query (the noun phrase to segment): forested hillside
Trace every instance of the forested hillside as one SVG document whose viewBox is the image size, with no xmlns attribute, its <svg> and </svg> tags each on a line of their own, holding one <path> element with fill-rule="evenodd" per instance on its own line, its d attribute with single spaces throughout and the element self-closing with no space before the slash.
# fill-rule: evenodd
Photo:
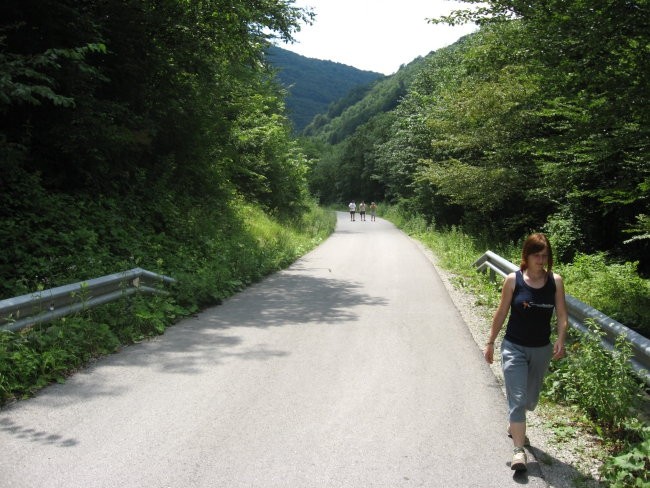
<svg viewBox="0 0 650 488">
<path fill-rule="evenodd" d="M 417 67 L 417 72 L 401 88 L 396 104 L 359 118 L 361 106 L 377 106 L 389 98 L 381 94 L 382 86 L 394 83 L 400 72 L 376 85 L 363 100 L 339 110 L 339 117 L 319 117 L 308 127 L 310 155 L 321 154 L 309 175 L 310 188 L 325 203 L 344 202 L 352 198 L 393 202 L 439 226 L 462 226 L 466 231 L 507 241 L 516 240 L 534 228 L 549 232 L 562 260 L 569 261 L 578 253 L 605 253 L 610 259 L 638 261 L 642 273 L 650 273 L 650 116 L 648 74 L 650 70 L 650 8 L 647 1 L 614 2 L 595 0 L 587 10 L 583 1 L 519 2 L 519 0 L 489 1 L 478 13 L 460 12 L 442 20 L 454 24 L 471 18 L 482 26 L 478 32 L 427 56 Z"/>
<path fill-rule="evenodd" d="M 316 115 L 326 112 L 331 104 L 347 96 L 349 92 L 354 91 L 352 96 L 360 98 L 369 90 L 371 83 L 385 76 L 380 73 L 365 71 L 339 63 L 305 57 L 276 46 L 271 46 L 266 52 L 267 61 L 277 70 L 278 80 L 287 92 L 286 103 L 288 115 L 294 125 L 294 131 L 299 134 L 312 120 Z"/>
<path fill-rule="evenodd" d="M 317 115 L 305 129 L 302 135 L 309 136 L 315 136 L 331 144 L 337 144 L 351 135 L 357 127 L 369 121 L 372 117 L 389 111 L 395 108 L 403 96 L 407 93 L 406 89 L 422 66 L 423 58 L 417 58 L 404 66 L 395 74 L 377 81 L 373 85 L 353 90 L 346 96 L 339 99 L 328 107 L 328 110 Z"/>
<path fill-rule="evenodd" d="M 307 207 L 306 160 L 292 137 L 281 92 L 264 60 L 264 49 L 274 39 L 289 40 L 301 22 L 311 20 L 311 14 L 280 0 L 257 3 L 214 0 L 199 2 L 163 2 L 144 0 L 27 0 L 7 0 L 0 3 L 0 233 L 0 297 L 5 298 L 139 266 L 177 277 L 205 272 L 206 287 L 190 298 L 201 303 L 201 295 L 218 297 L 225 289 L 240 286 L 247 273 L 265 273 L 262 265 L 244 272 L 240 265 L 245 258 L 265 252 L 254 239 L 248 239 L 243 208 L 252 204 L 278 219 L 298 218 Z"/>
</svg>

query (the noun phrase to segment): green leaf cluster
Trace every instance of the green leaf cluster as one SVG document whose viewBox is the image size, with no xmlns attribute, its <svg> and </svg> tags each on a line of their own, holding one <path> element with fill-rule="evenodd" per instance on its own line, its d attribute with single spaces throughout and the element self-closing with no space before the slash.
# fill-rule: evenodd
<svg viewBox="0 0 650 488">
<path fill-rule="evenodd" d="M 608 486 L 615 488 L 646 488 L 650 486 L 650 427 L 646 427 L 640 430 L 641 434 L 641 442 L 632 443 L 625 449 L 617 455 L 607 460 L 602 470 L 604 479 L 608 482 Z"/>
<path fill-rule="evenodd" d="M 639 277 L 637 271 L 637 263 L 609 263 L 603 253 L 597 253 L 592 255 L 578 254 L 571 263 L 557 267 L 566 282 L 570 283 L 572 295 L 604 313 L 608 316 L 636 330 L 645 336 L 650 338 L 650 325 L 647 320 L 650 315 L 650 281 Z"/>
<path fill-rule="evenodd" d="M 0 405 L 11 398 L 27 396 L 54 381 L 63 382 L 70 372 L 86 363 L 95 357 L 113 352 L 119 347 L 119 341 L 106 324 L 92 324 L 80 318 L 73 318 L 18 334 L 0 331 Z"/>
<path fill-rule="evenodd" d="M 22 2 L 10 0 L 1 6 L 0 47 L 0 162 L 3 174 L 21 170 L 38 175 L 45 191 L 104 198 L 127 197 L 154 188 L 165 192 L 172 198 L 190 193 L 219 201 L 236 192 L 272 211 L 290 213 L 305 198 L 304 161 L 292 143 L 290 125 L 284 113 L 283 95 L 264 61 L 264 49 L 274 37 L 289 40 L 301 21 L 310 21 L 311 14 L 279 0 L 255 4 L 217 0 L 197 4 L 171 1 L 92 1 Z"/>
<path fill-rule="evenodd" d="M 590 329 L 589 333 L 581 333 L 571 330 L 572 337 L 569 354 L 545 379 L 546 384 L 544 394 L 555 400 L 577 407 L 599 425 L 611 432 L 623 428 L 625 423 L 633 414 L 633 407 L 638 407 L 642 392 L 641 384 L 631 371 L 629 360 L 632 355 L 630 342 L 623 336 L 618 337 L 611 353 L 602 347 L 601 338 L 605 333 L 592 323 L 587 325 Z"/>
<path fill-rule="evenodd" d="M 601 338 L 605 333 L 591 322 L 589 333 L 578 333 L 572 329 L 568 357 L 553 365 L 553 370 L 545 379 L 544 396 L 571 407 L 584 414 L 600 437 L 610 445 L 613 453 L 605 462 L 601 469 L 601 473 L 608 486 L 622 487 L 647 487 L 649 479 L 647 475 L 650 464 L 649 438 L 650 428 L 637 418 L 644 395 L 642 383 L 631 371 L 628 361 L 632 354 L 630 344 L 624 336 L 617 338 L 613 351 L 608 351 L 601 345 Z"/>
<path fill-rule="evenodd" d="M 264 50 L 273 38 L 289 40 L 301 22 L 310 21 L 312 14 L 281 0 L 254 3 L 213 0 L 199 3 L 170 1 L 8 1 L 0 5 L 0 237 L 5 244 L 0 259 L 0 296 L 6 297 L 102 275 L 136 265 L 168 273 L 193 268 L 179 256 L 202 256 L 220 250 L 217 243 L 241 234 L 236 207 L 242 202 L 251 203 L 281 219 L 297 218 L 309 206 L 305 177 L 308 161 L 293 139 L 280 90 L 264 61 Z"/>
</svg>

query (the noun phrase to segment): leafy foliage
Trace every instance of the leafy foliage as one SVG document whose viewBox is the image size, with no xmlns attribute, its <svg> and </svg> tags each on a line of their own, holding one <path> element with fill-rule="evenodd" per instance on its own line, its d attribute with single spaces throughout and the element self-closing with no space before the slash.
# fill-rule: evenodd
<svg viewBox="0 0 650 488">
<path fill-rule="evenodd" d="M 608 486 L 615 488 L 644 488 L 650 485 L 650 427 L 640 428 L 641 438 L 640 442 L 632 443 L 623 451 L 607 460 L 602 470 L 604 479 L 608 482 Z"/>
<path fill-rule="evenodd" d="M 119 341 L 106 324 L 90 324 L 81 318 L 72 318 L 17 334 L 0 331 L 0 404 L 15 396 L 25 396 L 54 381 L 63 382 L 69 372 L 79 367 L 98 355 L 114 352 L 119 345 Z"/>
<path fill-rule="evenodd" d="M 601 346 L 601 337 L 605 334 L 593 324 L 589 324 L 590 333 L 579 333 L 572 330 L 572 335 L 576 338 L 571 342 L 569 354 L 545 380 L 545 395 L 562 402 L 579 407 L 589 418 L 610 431 L 621 428 L 632 413 L 632 407 L 638 405 L 642 391 L 640 382 L 633 375 L 628 362 L 632 354 L 630 345 L 626 338 L 621 335 L 616 341 L 614 350 L 611 354 Z"/>
<path fill-rule="evenodd" d="M 254 4 L 214 0 L 195 5 L 187 2 L 111 1 L 12 1 L 2 2 L 0 34 L 0 181 L 0 235 L 7 246 L 0 258 L 1 296 L 10 296 L 105 274 L 139 263 L 154 270 L 181 271 L 187 267 L 170 250 L 183 246 L 201 255 L 206 235 L 213 236 L 218 226 L 234 219 L 231 202 L 250 201 L 283 218 L 297 217 L 308 205 L 305 178 L 307 161 L 291 137 L 280 89 L 270 81 L 272 75 L 263 63 L 264 49 L 273 37 L 289 41 L 301 21 L 310 21 L 311 14 L 279 0 Z M 225 228 L 226 241 L 238 233 Z"/>
<path fill-rule="evenodd" d="M 581 300 L 627 326 L 635 329 L 646 337 L 650 336 L 650 329 L 647 319 L 650 315 L 650 281 L 639 277 L 637 271 L 637 263 L 608 263 L 603 253 L 590 255 L 578 254 L 571 263 L 558 268 L 565 280 L 571 284 L 572 294 Z"/>
</svg>

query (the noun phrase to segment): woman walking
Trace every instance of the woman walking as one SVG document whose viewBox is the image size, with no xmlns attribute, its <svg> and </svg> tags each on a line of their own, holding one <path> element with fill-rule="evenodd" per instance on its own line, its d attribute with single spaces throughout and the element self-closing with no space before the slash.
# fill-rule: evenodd
<svg viewBox="0 0 650 488">
<path fill-rule="evenodd" d="M 508 435 L 512 437 L 514 448 L 511 469 L 518 471 L 526 470 L 527 457 L 523 447 L 529 444 L 526 434 L 526 411 L 533 411 L 537 405 L 544 378 L 551 360 L 563 358 L 568 319 L 563 282 L 561 276 L 552 272 L 553 258 L 551 245 L 544 233 L 536 233 L 529 236 L 523 245 L 520 270 L 507 276 L 503 284 L 501 300 L 494 316 L 484 354 L 486 361 L 491 364 L 493 360 L 495 342 L 509 312 L 510 313 L 504 338 L 501 345 L 502 365 L 509 409 L 509 420 Z M 556 314 L 558 336 L 554 346 L 550 342 L 551 328 L 550 324 L 554 309 Z"/>
</svg>

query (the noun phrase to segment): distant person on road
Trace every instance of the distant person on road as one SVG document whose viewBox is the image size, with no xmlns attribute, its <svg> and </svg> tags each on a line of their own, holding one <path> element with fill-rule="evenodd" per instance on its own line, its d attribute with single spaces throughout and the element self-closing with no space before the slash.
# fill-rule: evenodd
<svg viewBox="0 0 650 488">
<path fill-rule="evenodd" d="M 355 221 L 356 204 L 355 203 L 353 199 L 348 205 L 350 213 L 350 219 L 351 221 Z"/>
<path fill-rule="evenodd" d="M 563 358 L 565 351 L 565 342 L 568 318 L 564 287 L 561 276 L 552 272 L 553 256 L 550 242 L 544 234 L 536 233 L 529 236 L 523 246 L 520 270 L 505 277 L 500 303 L 494 315 L 490 332 L 483 355 L 489 364 L 493 362 L 495 342 L 509 312 L 510 313 L 505 335 L 501 344 L 502 366 L 509 410 L 509 421 L 508 434 L 513 440 L 514 448 L 511 469 L 518 471 L 526 470 L 527 457 L 523 447 L 530 445 L 526 433 L 526 411 L 534 410 L 538 402 L 543 380 L 551 360 Z M 552 314 L 556 312 L 558 337 L 554 345 L 550 342 Z"/>
<path fill-rule="evenodd" d="M 364 201 L 362 201 L 359 206 L 360 219 L 361 221 L 365 221 L 366 219 L 366 206 Z"/>
<path fill-rule="evenodd" d="M 375 202 L 371 202 L 370 207 L 371 222 L 376 220 L 375 218 L 376 216 L 377 206 Z"/>
</svg>

